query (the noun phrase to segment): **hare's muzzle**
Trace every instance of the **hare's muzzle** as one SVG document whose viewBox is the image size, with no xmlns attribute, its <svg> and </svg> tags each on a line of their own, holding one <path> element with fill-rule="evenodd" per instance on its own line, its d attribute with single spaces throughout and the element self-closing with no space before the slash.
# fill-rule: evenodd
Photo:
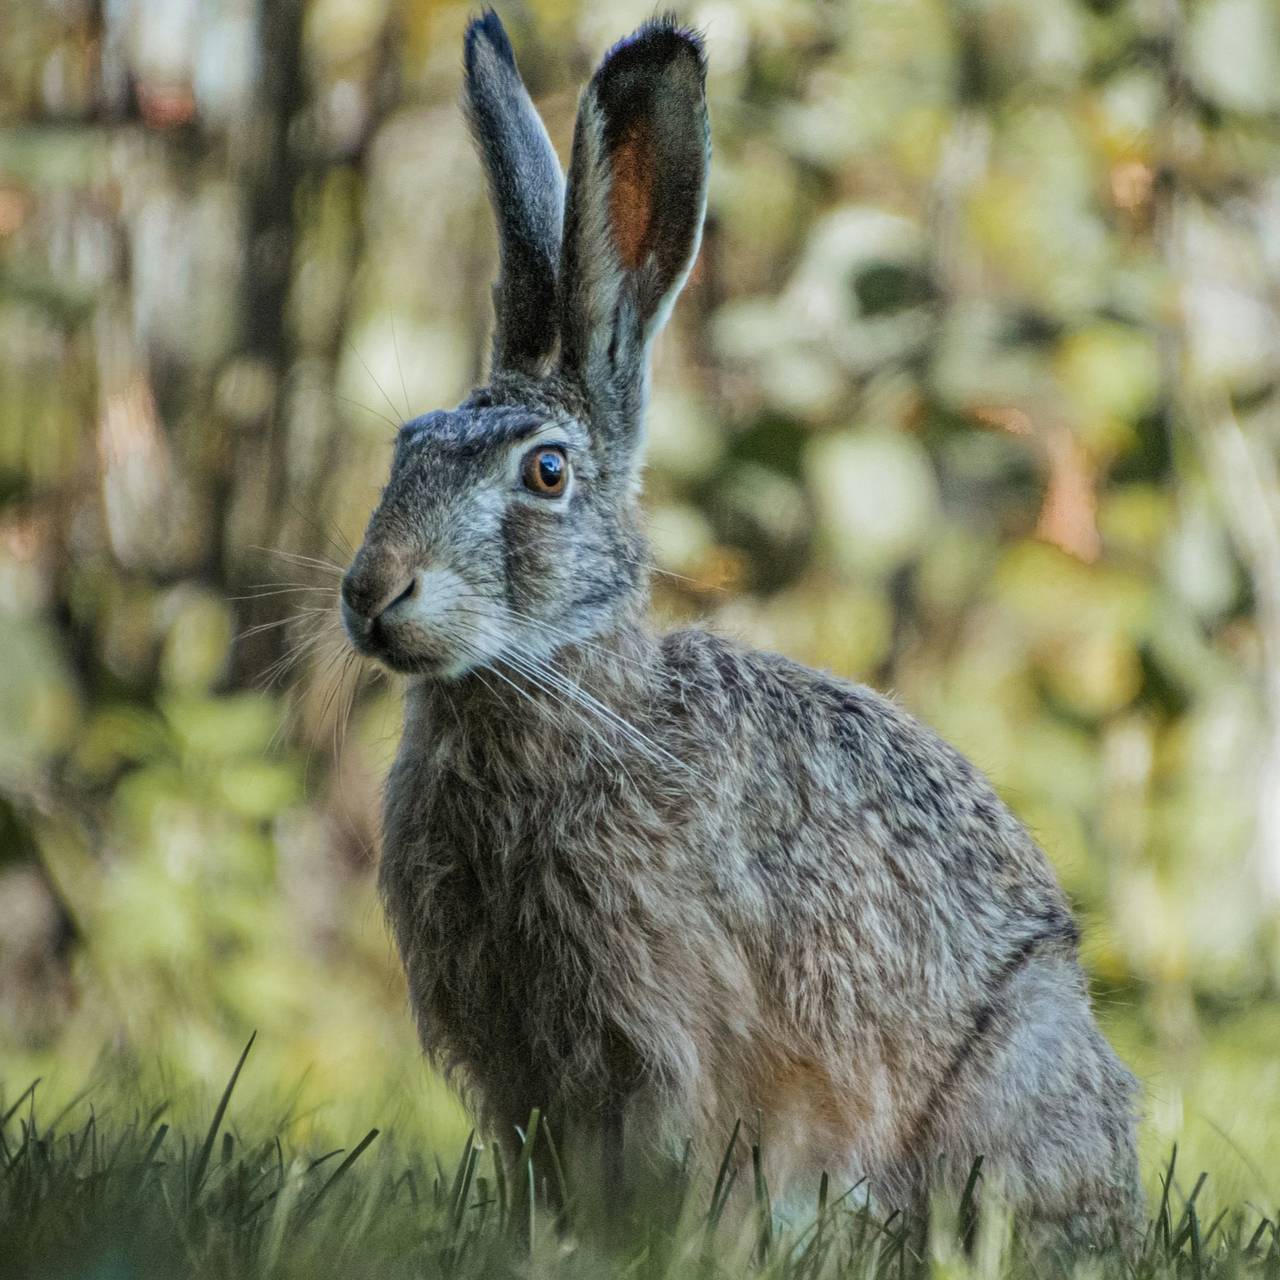
<svg viewBox="0 0 1280 1280">
<path fill-rule="evenodd" d="M 359 650 L 371 656 L 380 656 L 381 642 L 379 623 L 389 611 L 413 598 L 419 587 L 419 578 L 415 569 L 404 558 L 385 548 L 371 548 L 365 545 L 343 578 L 340 591 L 342 620 L 353 645 Z"/>
<path fill-rule="evenodd" d="M 339 606 L 346 633 L 356 651 L 401 674 L 452 678 L 465 673 L 477 661 L 483 661 L 501 651 L 505 635 L 500 604 L 492 606 L 455 571 L 441 565 L 424 566 L 408 554 L 383 544 L 365 543 L 342 581 Z"/>
</svg>

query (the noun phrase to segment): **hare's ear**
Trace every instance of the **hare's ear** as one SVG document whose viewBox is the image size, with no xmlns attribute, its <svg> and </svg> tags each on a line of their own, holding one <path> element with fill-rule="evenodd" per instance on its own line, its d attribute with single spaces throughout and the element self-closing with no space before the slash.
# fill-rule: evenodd
<svg viewBox="0 0 1280 1280">
<path fill-rule="evenodd" d="M 584 93 L 577 117 L 570 170 L 561 261 L 561 335 L 563 364 L 581 378 L 590 394 L 616 394 L 643 383 L 648 345 L 664 321 L 697 255 L 704 215 L 710 151 L 705 95 L 705 61 L 701 39 L 666 16 L 650 22 L 609 51 Z"/>
<path fill-rule="evenodd" d="M 495 366 L 535 373 L 544 372 L 557 341 L 556 309 L 558 261 L 563 223 L 564 181 L 557 156 L 520 76 L 509 39 L 496 13 L 491 8 L 470 23 L 465 36 L 465 107 L 486 173 L 500 237 L 500 273 L 494 292 L 496 320 L 493 356 Z"/>
</svg>

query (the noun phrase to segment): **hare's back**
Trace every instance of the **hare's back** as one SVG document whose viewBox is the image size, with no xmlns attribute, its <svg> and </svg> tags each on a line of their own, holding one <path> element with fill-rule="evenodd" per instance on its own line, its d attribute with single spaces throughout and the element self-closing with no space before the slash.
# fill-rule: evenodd
<svg viewBox="0 0 1280 1280">
<path fill-rule="evenodd" d="M 732 871 L 760 886 L 759 901 L 812 915 L 829 908 L 865 925 L 892 929 L 901 940 L 903 928 L 985 952 L 991 964 L 1043 933 L 1075 939 L 1065 898 L 1044 855 L 975 765 L 888 698 L 868 688 L 803 666 L 777 654 L 748 650 L 704 631 L 680 631 L 663 638 L 669 677 L 671 732 L 712 783 L 711 825 Z"/>
</svg>

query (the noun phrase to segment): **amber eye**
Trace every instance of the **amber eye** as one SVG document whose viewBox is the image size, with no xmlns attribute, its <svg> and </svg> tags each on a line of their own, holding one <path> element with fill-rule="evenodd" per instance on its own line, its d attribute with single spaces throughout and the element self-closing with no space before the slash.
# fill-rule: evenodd
<svg viewBox="0 0 1280 1280">
<path fill-rule="evenodd" d="M 563 449 L 553 446 L 541 446 L 530 451 L 523 460 L 521 473 L 524 486 L 530 491 L 542 497 L 559 497 L 565 492 L 569 475 L 569 463 Z"/>
</svg>

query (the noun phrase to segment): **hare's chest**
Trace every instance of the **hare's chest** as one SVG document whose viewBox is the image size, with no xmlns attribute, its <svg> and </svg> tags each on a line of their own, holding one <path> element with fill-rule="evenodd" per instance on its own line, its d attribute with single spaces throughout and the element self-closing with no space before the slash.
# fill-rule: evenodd
<svg viewBox="0 0 1280 1280">
<path fill-rule="evenodd" d="M 580 814 L 577 821 L 563 821 L 563 801 L 532 788 L 515 802 L 497 803 L 479 793 L 442 788 L 412 807 L 388 806 L 380 880 L 416 1006 L 450 1038 L 460 1026 L 490 1026 L 508 1040 L 531 1018 L 556 1038 L 575 1038 L 589 1031 L 581 1022 L 620 1000 L 629 969 L 645 959 L 635 952 L 647 949 L 637 876 L 609 840 L 609 824 Z"/>
</svg>

